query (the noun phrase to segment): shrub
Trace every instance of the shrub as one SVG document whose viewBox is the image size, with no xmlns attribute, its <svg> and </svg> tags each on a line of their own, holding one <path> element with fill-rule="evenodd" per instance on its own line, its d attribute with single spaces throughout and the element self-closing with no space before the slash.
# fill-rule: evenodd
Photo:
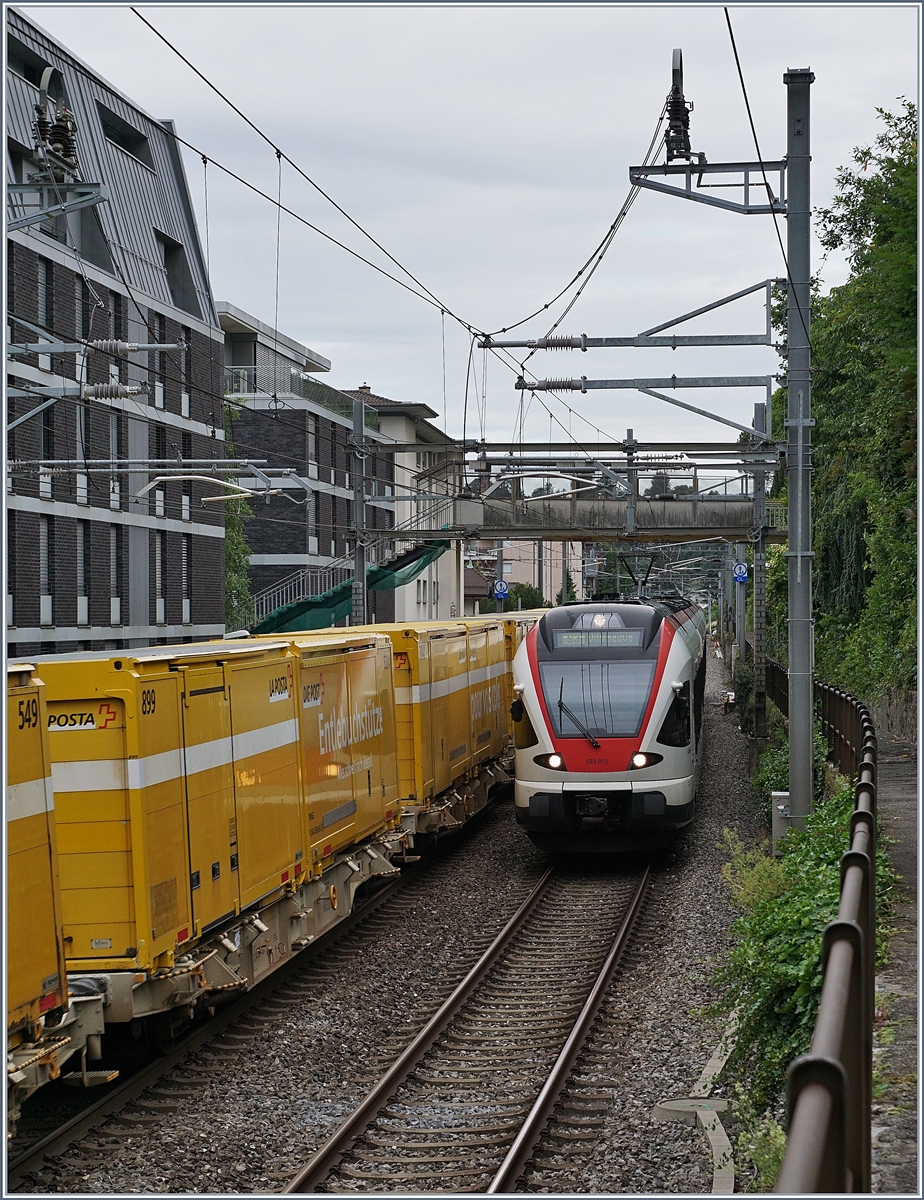
<svg viewBox="0 0 924 1200">
<path fill-rule="evenodd" d="M 849 844 L 849 824 L 854 805 L 852 788 L 845 788 L 806 816 L 803 830 L 790 830 L 782 844 L 783 856 L 777 864 L 762 849 L 744 850 L 734 833 L 727 831 L 723 842 L 730 859 L 723 871 L 740 914 L 732 926 L 733 948 L 717 977 L 724 990 L 723 1009 L 736 1012 L 737 1042 L 727 1067 L 750 1077 L 750 1100 L 759 1110 L 767 1110 L 776 1102 L 784 1086 L 787 1064 L 808 1049 L 817 1012 L 822 980 L 821 941 L 825 926 L 836 917 L 840 890 L 839 861 Z M 893 874 L 881 850 L 877 859 L 877 917 L 881 934 L 887 919 Z"/>
</svg>

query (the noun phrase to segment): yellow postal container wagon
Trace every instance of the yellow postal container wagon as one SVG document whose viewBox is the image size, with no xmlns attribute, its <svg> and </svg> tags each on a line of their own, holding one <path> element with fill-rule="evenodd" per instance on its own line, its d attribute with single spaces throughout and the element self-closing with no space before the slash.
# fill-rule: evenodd
<svg viewBox="0 0 924 1200">
<path fill-rule="evenodd" d="M 86 1071 L 86 1056 L 99 1057 L 99 1037 L 103 1028 L 103 997 L 99 993 L 68 1000 L 61 922 L 61 906 L 53 810 L 54 806 L 46 728 L 47 718 L 42 681 L 29 663 L 10 663 L 7 668 L 7 782 L 6 793 L 7 861 L 6 884 L 7 916 L 6 941 L 8 1020 L 8 1128 L 14 1133 L 22 1102 L 43 1084 L 60 1076 L 63 1063 L 79 1052 L 84 1071 L 75 1073 L 78 1081 L 99 1082 L 99 1073 Z"/>
<path fill-rule="evenodd" d="M 284 640 L 253 639 L 79 655 L 43 661 L 49 697 L 48 721 L 59 848 L 66 957 L 70 977 L 105 979 L 107 1023 L 146 1018 L 158 1042 L 169 1041 L 199 1005 L 210 1007 L 264 977 L 350 910 L 335 903 L 338 883 L 350 895 L 347 879 L 391 872 L 388 851 L 365 854 L 355 870 L 345 861 L 330 862 L 331 876 L 322 889 L 312 875 L 311 797 L 303 776 L 298 660 Z"/>
<path fill-rule="evenodd" d="M 408 840 L 400 825 L 391 642 L 385 635 L 336 629 L 323 632 L 287 635 L 294 664 L 296 699 L 300 724 L 299 745 L 307 830 L 305 875 L 299 875 L 298 903 L 291 922 L 291 937 L 302 946 L 350 913 L 358 888 L 373 877 L 397 874 L 390 860 L 403 858 Z"/>
<path fill-rule="evenodd" d="M 185 645 L 124 652 L 99 652 L 39 660 L 46 685 L 66 958 L 70 976 L 90 975 L 107 981 L 107 1023 L 164 1013 L 190 1015 L 195 1002 L 222 989 L 246 986 L 237 968 L 224 968 L 217 952 L 204 964 L 192 950 L 213 930 L 240 954 L 239 913 L 280 897 L 293 882 L 303 837 L 292 661 L 284 644 Z"/>
<path fill-rule="evenodd" d="M 418 848 L 432 837 L 457 826 L 484 807 L 493 788 L 509 780 L 498 758 L 506 750 L 507 738 L 503 715 L 496 710 L 496 683 L 505 672 L 502 626 L 492 621 L 465 623 L 452 621 L 367 626 L 362 629 L 386 634 L 392 640 L 398 772 L 403 827 Z"/>
</svg>

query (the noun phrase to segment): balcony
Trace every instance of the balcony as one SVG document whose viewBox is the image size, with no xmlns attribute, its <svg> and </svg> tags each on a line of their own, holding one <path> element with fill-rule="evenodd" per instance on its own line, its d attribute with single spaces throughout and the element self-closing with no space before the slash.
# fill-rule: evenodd
<svg viewBox="0 0 924 1200">
<path fill-rule="evenodd" d="M 288 370 L 277 368 L 275 381 L 272 369 L 267 366 L 231 366 L 224 369 L 224 394 L 230 397 L 272 396 L 274 393 L 281 396 L 295 396 L 309 400 L 352 421 L 353 407 L 352 398 L 305 373 L 293 368 Z M 379 423 L 377 411 L 367 406 L 365 412 L 365 426 L 378 431 Z"/>
</svg>

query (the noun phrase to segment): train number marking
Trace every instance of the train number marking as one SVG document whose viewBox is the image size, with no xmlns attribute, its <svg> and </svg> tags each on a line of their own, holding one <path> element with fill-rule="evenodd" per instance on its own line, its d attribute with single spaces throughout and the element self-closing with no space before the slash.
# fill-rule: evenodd
<svg viewBox="0 0 924 1200">
<path fill-rule="evenodd" d="M 141 709 L 142 715 L 152 715 L 156 709 L 156 691 L 153 689 L 142 689 Z M 102 712 L 102 705 L 100 711 Z"/>
<path fill-rule="evenodd" d="M 37 728 L 39 719 L 38 716 L 38 706 L 36 697 L 26 698 L 18 701 L 19 730 L 26 728 Z"/>
</svg>

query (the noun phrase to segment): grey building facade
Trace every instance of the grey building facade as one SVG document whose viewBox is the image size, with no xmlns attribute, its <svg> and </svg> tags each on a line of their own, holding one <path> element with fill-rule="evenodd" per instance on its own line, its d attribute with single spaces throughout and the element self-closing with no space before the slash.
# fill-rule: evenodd
<svg viewBox="0 0 924 1200">
<path fill-rule="evenodd" d="M 157 464 L 224 459 L 223 337 L 212 300 L 184 170 L 171 124 L 149 116 L 20 13 L 7 9 L 7 179 L 22 188 L 8 204 L 7 251 L 6 334 L 13 353 L 7 360 L 7 518 L 7 639 L 11 655 L 112 648 L 207 638 L 224 632 L 224 518 L 222 504 L 200 502 L 217 491 L 207 480 L 161 477 Z M 107 199 L 23 225 L 29 202 L 53 206 L 89 191 L 100 184 Z M 168 347 L 134 353 L 119 346 L 92 350 L 88 343 L 101 340 Z M 47 95 L 53 125 L 50 134 L 36 108 Z M 204 475 L 201 466 L 174 474 Z"/>
<path fill-rule="evenodd" d="M 225 337 L 225 395 L 230 419 L 231 443 L 238 458 L 264 458 L 278 494 L 250 500 L 251 517 L 246 521 L 246 536 L 250 549 L 250 576 L 254 596 L 279 593 L 280 604 L 288 598 L 287 581 L 301 577 L 299 594 L 319 594 L 352 574 L 351 554 L 355 535 L 352 438 L 353 432 L 352 395 L 334 389 L 315 376 L 331 369 L 329 360 L 231 304 L 220 300 L 216 306 Z M 392 529 L 395 521 L 394 455 L 386 452 L 378 412 L 371 404 L 366 411 L 366 432 L 369 444 L 365 467 L 365 527 Z M 394 592 L 372 592 L 369 597 L 371 619 L 382 622 L 394 619 Z M 285 469 L 294 473 L 289 480 L 277 473 Z M 254 483 L 241 476 L 242 486 Z"/>
</svg>

